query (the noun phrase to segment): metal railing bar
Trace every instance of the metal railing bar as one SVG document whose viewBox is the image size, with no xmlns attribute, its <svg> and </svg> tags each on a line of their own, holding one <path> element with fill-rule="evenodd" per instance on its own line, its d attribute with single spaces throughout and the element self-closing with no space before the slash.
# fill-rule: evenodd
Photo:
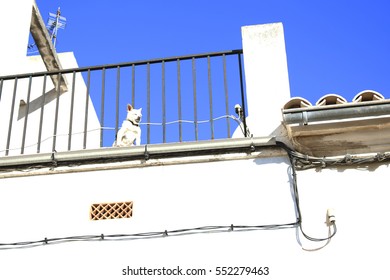
<svg viewBox="0 0 390 280">
<path fill-rule="evenodd" d="M 132 103 L 131 103 L 135 108 L 135 66 L 133 63 L 132 68 Z"/>
<path fill-rule="evenodd" d="M 0 102 L 1 100 L 2 93 L 3 83 L 3 79 L 1 79 L 0 82 Z"/>
<path fill-rule="evenodd" d="M 116 110 L 115 127 L 115 132 L 117 133 L 119 129 L 119 103 L 120 85 L 120 66 L 117 66 L 116 84 Z"/>
<path fill-rule="evenodd" d="M 228 115 L 229 115 L 229 100 L 228 89 L 227 72 L 226 57 L 227 56 L 223 55 L 223 71 L 224 83 L 225 101 L 225 114 Z M 231 134 L 230 127 L 230 122 L 228 118 L 226 118 L 227 130 L 227 138 L 229 138 Z"/>
<path fill-rule="evenodd" d="M 212 85 L 211 68 L 210 57 L 207 58 L 208 70 L 208 80 L 209 98 L 209 104 L 210 122 L 211 138 L 213 141 L 214 137 L 214 131 L 213 112 L 213 106 L 212 89 Z"/>
<path fill-rule="evenodd" d="M 244 133 L 245 137 L 249 137 L 251 135 L 247 135 L 247 131 L 246 116 L 245 96 L 244 92 L 243 79 L 242 67 L 241 54 L 237 54 L 238 58 L 240 82 L 241 96 L 241 100 L 242 104 L 241 104 L 243 111 L 243 117 Z"/>
<path fill-rule="evenodd" d="M 32 78 L 30 75 L 29 81 L 27 95 L 25 113 L 26 111 L 25 116 L 23 130 L 21 148 L 21 154 L 24 154 L 25 144 L 26 135 L 28 120 L 29 111 L 29 107 L 31 92 Z"/>
<path fill-rule="evenodd" d="M 92 71 L 88 70 L 87 83 L 86 95 L 85 104 L 85 111 L 84 130 L 84 134 L 83 145 L 83 149 L 86 149 L 88 129 L 88 118 L 89 104 L 90 86 L 91 76 L 91 72 Z"/>
<path fill-rule="evenodd" d="M 74 101 L 75 89 L 75 84 L 76 72 L 73 72 L 72 83 L 71 101 L 70 113 L 69 122 L 69 126 L 68 143 L 68 151 L 72 150 L 71 149 L 72 136 L 73 122 Z"/>
<path fill-rule="evenodd" d="M 147 67 L 147 124 L 148 122 L 147 129 L 147 144 L 150 144 L 150 127 L 149 123 L 151 122 L 150 105 L 150 90 L 151 92 L 150 83 L 150 78 L 151 80 L 150 73 L 150 65 L 148 62 Z"/>
<path fill-rule="evenodd" d="M 41 109 L 40 116 L 39 129 L 38 134 L 37 149 L 37 153 L 40 153 L 41 139 L 42 135 L 43 117 L 44 113 L 44 109 L 46 94 L 46 84 L 47 76 L 45 73 L 43 81 L 42 98 Z"/>
<path fill-rule="evenodd" d="M 76 68 L 72 68 L 52 71 L 47 71 L 28 73 L 16 75 L 12 75 L 4 76 L 0 77 L 0 79 L 7 80 L 11 80 L 17 78 L 19 79 L 24 78 L 42 76 L 45 74 L 49 75 L 60 74 L 67 74 L 71 73 L 75 71 L 80 72 L 100 70 L 104 68 L 109 69 L 120 67 L 129 67 L 135 65 L 142 65 L 162 63 L 162 61 L 168 62 L 172 62 L 178 59 L 183 60 L 189 60 L 193 59 L 220 56 L 224 54 L 227 55 L 235 55 L 244 53 L 241 48 L 237 50 L 233 50 L 227 51 L 206 53 L 181 56 L 176 56 L 164 58 L 160 58 L 148 60 L 142 60 L 131 62 L 120 63 L 114 64 L 108 64 L 96 66 L 92 66 Z"/>
<path fill-rule="evenodd" d="M 13 116 L 14 112 L 15 103 L 17 88 L 18 78 L 15 78 L 14 84 L 14 88 L 12 102 L 11 108 L 9 121 L 9 125 L 7 141 L 5 155 L 8 155 L 9 153 L 10 142 L 12 129 L 13 120 Z"/>
<path fill-rule="evenodd" d="M 52 148 L 52 152 L 55 152 L 56 150 L 56 146 L 57 128 L 58 120 L 59 108 L 60 90 L 61 90 L 60 85 L 62 83 L 58 82 L 57 85 L 56 94 L 57 92 L 56 102 L 56 106 L 54 123 L 53 136 Z M 58 73 L 58 81 L 62 80 L 61 79 L 61 73 Z"/>
<path fill-rule="evenodd" d="M 105 74 L 106 70 L 104 67 L 102 70 L 102 85 L 101 102 L 101 114 L 100 123 L 101 127 L 100 132 L 100 147 L 103 147 L 103 129 L 102 129 L 104 126 L 104 114 L 105 96 Z"/>
<path fill-rule="evenodd" d="M 178 117 L 180 121 L 182 118 L 181 101 L 181 84 L 180 59 L 177 59 L 177 79 L 178 85 L 177 83 L 178 89 Z M 183 123 L 179 122 L 179 142 L 182 142 L 182 124 Z"/>
<path fill-rule="evenodd" d="M 195 135 L 195 139 L 197 142 L 198 138 L 198 127 L 197 108 L 197 101 L 196 82 L 196 63 L 195 58 L 192 58 L 192 69 L 193 87 L 193 95 L 194 117 Z"/>
<path fill-rule="evenodd" d="M 162 118 L 163 136 L 163 143 L 166 143 L 166 105 L 165 86 L 165 61 L 163 61 L 162 64 Z"/>
</svg>

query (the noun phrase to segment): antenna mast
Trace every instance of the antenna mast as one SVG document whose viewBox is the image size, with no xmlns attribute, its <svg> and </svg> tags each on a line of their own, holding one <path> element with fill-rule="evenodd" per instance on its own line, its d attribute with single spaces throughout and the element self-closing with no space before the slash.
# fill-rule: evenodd
<svg viewBox="0 0 390 280">
<path fill-rule="evenodd" d="M 58 29 L 65 29 L 66 22 L 66 18 L 61 16 L 60 6 L 59 8 L 58 6 L 57 12 L 56 14 L 52 13 L 49 13 L 49 18 L 46 26 L 51 34 L 51 39 L 55 48 L 56 44 Z"/>
</svg>

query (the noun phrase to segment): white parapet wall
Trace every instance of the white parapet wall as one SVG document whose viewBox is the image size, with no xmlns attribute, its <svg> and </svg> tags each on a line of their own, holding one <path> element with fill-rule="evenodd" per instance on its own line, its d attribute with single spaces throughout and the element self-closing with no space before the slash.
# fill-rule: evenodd
<svg viewBox="0 0 390 280">
<path fill-rule="evenodd" d="M 296 222 L 296 206 L 292 189 L 292 171 L 287 157 L 260 150 L 251 154 L 237 154 L 145 161 L 116 163 L 95 166 L 96 171 L 76 173 L 76 166 L 54 167 L 43 176 L 28 176 L 33 170 L 14 170 L 11 177 L 0 179 L 0 208 L 2 227 L 0 242 L 1 279 L 24 279 L 28 278 L 51 279 L 89 278 L 98 279 L 158 279 L 164 277 L 161 272 L 172 273 L 178 268 L 184 273 L 206 273 L 197 279 L 215 279 L 218 273 L 240 273 L 234 267 L 245 267 L 242 277 L 256 278 L 261 276 L 252 274 L 246 275 L 248 268 L 267 271 L 267 279 L 328 279 L 334 277 L 384 279 L 389 276 L 386 256 L 390 247 L 390 229 L 386 222 L 390 207 L 387 202 L 390 192 L 386 183 L 389 171 L 387 165 L 375 165 L 360 169 L 350 168 L 298 171 L 298 187 L 303 229 L 308 236 L 319 238 L 327 238 L 326 212 L 328 208 L 334 209 L 338 231 L 330 242 L 312 242 L 306 239 L 297 228 L 280 229 L 280 225 Z M 132 217 L 106 220 L 90 220 L 90 211 L 92 204 L 132 202 Z M 243 231 L 239 226 L 265 226 L 269 229 Z M 184 275 L 177 278 L 194 279 L 193 275 Z M 222 280 L 233 277 L 218 275 Z"/>
<path fill-rule="evenodd" d="M 0 210 L 3 227 L 0 243 L 8 243 L 87 235 L 86 241 L 58 243 L 53 242 L 34 244 L 43 246 L 19 249 L 0 250 L 0 262 L 6 265 L 0 271 L 1 279 L 22 279 L 28 277 L 44 279 L 67 279 L 75 277 L 101 279 L 122 279 L 129 269 L 144 267 L 151 269 L 175 268 L 179 266 L 183 269 L 204 269 L 207 273 L 206 279 L 212 279 L 219 266 L 269 267 L 273 276 L 283 274 L 279 253 L 286 251 L 287 255 L 300 254 L 301 250 L 295 238 L 295 229 L 254 230 L 242 231 L 238 226 L 259 226 L 293 223 L 297 220 L 291 189 L 288 158 L 281 156 L 262 158 L 257 152 L 251 156 L 239 155 L 228 155 L 221 161 L 226 156 L 194 158 L 194 163 L 181 164 L 186 159 L 178 158 L 167 161 L 153 161 L 143 167 L 86 172 L 26 177 L 3 178 L 0 188 Z M 133 214 L 131 218 L 95 221 L 90 219 L 91 204 L 121 202 L 133 202 Z M 143 233 L 144 237 L 110 241 L 109 234 L 134 234 Z M 104 240 L 88 241 L 88 235 L 102 235 Z M 167 236 L 147 237 L 155 232 L 169 232 Z M 226 226 L 220 230 L 208 230 L 209 227 Z M 173 230 L 190 230 L 174 233 Z M 114 167 L 107 164 L 106 169 Z M 227 229 L 233 224 L 232 230 Z"/>
<path fill-rule="evenodd" d="M 17 0 L 13 1 L 3 1 L 0 5 L 0 25 L 1 35 L 0 68 L 0 76 L 15 74 L 20 73 L 20 66 L 23 65 L 27 50 L 32 8 L 34 0 Z"/>
<path fill-rule="evenodd" d="M 286 53 L 283 27 L 283 23 L 274 23 L 270 24 L 262 24 L 242 27 L 242 40 L 244 57 L 247 103 L 247 124 L 251 133 L 255 136 L 264 136 L 273 135 L 277 136 L 281 134 L 280 129 L 282 118 L 281 109 L 285 103 L 290 97 L 290 92 Z"/>
</svg>

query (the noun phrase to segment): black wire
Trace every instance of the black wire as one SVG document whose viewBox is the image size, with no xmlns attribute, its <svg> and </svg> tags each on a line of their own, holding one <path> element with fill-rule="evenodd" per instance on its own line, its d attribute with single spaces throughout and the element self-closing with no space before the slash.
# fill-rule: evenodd
<svg viewBox="0 0 390 280">
<path fill-rule="evenodd" d="M 327 241 L 333 238 L 337 232 L 336 222 L 332 222 L 333 229 L 333 233 L 332 234 L 325 238 L 315 238 L 311 237 L 306 234 L 305 233 L 302 229 L 302 227 L 300 227 L 300 229 L 304 237 L 309 240 L 312 241 L 316 242 Z"/>
<path fill-rule="evenodd" d="M 284 143 L 282 142 L 276 141 L 276 145 L 280 147 L 286 151 L 289 158 L 292 172 L 292 176 L 293 182 L 292 180 L 295 201 L 297 212 L 297 218 L 299 226 L 299 228 L 303 236 L 307 239 L 311 241 L 318 242 L 325 241 L 329 240 L 334 237 L 337 232 L 337 228 L 335 222 L 330 223 L 333 227 L 333 233 L 327 237 L 325 238 L 316 238 L 312 237 L 305 233 L 303 229 L 302 222 L 302 216 L 300 206 L 298 187 L 296 169 L 296 164 L 297 158 L 302 158 L 308 161 L 310 157 L 302 155 L 299 156 L 301 157 L 297 157 L 299 154 L 294 151 L 290 148 Z"/>
<path fill-rule="evenodd" d="M 246 129 L 247 134 L 245 134 L 245 133 L 242 120 L 240 119 L 238 119 L 232 116 L 232 119 L 236 121 L 237 122 L 240 129 L 243 134 L 243 136 L 244 136 L 248 135 L 249 137 L 250 133 L 249 128 Z"/>
<path fill-rule="evenodd" d="M 28 248 L 69 242 L 84 241 L 107 241 L 137 239 L 155 238 L 169 236 L 194 234 L 223 232 L 235 230 L 236 231 L 264 230 L 279 229 L 296 228 L 299 223 L 294 223 L 263 225 L 241 225 L 233 226 L 235 225 L 223 226 L 206 226 L 193 228 L 170 230 L 172 231 L 151 232 L 131 234 L 110 234 L 106 235 L 102 234 L 98 235 L 90 235 L 74 236 L 55 238 L 45 238 L 41 240 L 6 243 L 0 243 L 0 250 L 23 248 Z"/>
<path fill-rule="evenodd" d="M 291 149 L 284 145 L 285 150 L 292 156 L 296 159 L 295 167 L 299 170 L 305 170 L 313 168 L 323 168 L 331 166 L 346 166 L 368 164 L 378 162 L 388 162 L 390 159 L 390 153 L 379 153 L 375 155 L 363 156 L 356 156 L 346 155 L 341 158 L 335 158 L 317 157 L 305 155 L 295 151 Z"/>
</svg>

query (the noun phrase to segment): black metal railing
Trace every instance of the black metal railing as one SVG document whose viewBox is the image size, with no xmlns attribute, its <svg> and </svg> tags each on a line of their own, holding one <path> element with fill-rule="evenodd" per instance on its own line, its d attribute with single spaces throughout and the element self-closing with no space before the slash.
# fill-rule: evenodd
<svg viewBox="0 0 390 280">
<path fill-rule="evenodd" d="M 241 130 L 246 134 L 245 118 L 237 118 L 234 106 L 239 103 L 245 116 L 245 101 L 242 59 L 242 50 L 230 51 L 164 58 L 90 67 L 83 67 L 58 71 L 32 73 L 0 77 L 0 132 L 4 141 L 0 141 L 0 155 L 35 153 L 51 151 L 82 149 L 111 146 L 126 114 L 126 104 L 130 103 L 136 108 L 143 107 L 143 118 L 141 124 L 143 144 L 191 141 L 225 138 L 230 138 L 241 120 Z"/>
</svg>

